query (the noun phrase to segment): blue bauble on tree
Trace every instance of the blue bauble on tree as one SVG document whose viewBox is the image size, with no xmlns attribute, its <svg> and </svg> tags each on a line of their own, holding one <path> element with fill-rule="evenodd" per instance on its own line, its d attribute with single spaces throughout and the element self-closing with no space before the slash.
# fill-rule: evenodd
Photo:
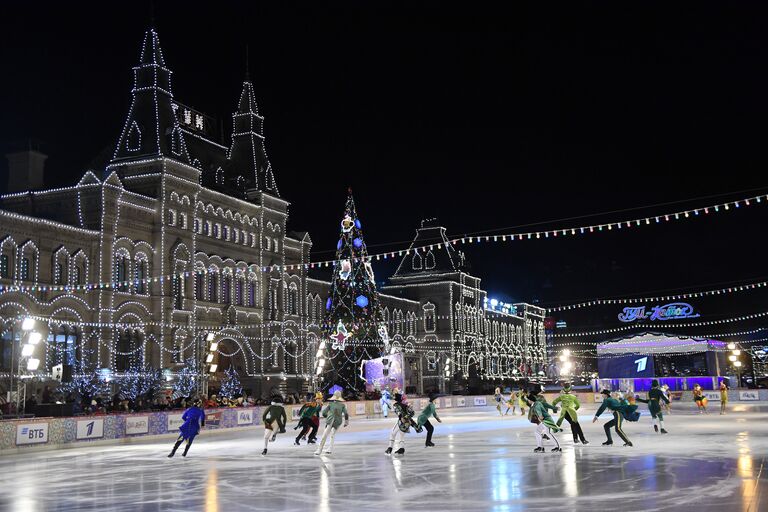
<svg viewBox="0 0 768 512">
<path fill-rule="evenodd" d="M 356 303 L 360 308 L 364 308 L 368 306 L 369 302 L 368 298 L 364 295 L 360 295 L 356 297 Z"/>
<path fill-rule="evenodd" d="M 360 238 L 355 238 L 353 241 L 353 243 L 354 247 L 358 249 L 362 247 L 363 243 L 362 239 Z"/>
</svg>

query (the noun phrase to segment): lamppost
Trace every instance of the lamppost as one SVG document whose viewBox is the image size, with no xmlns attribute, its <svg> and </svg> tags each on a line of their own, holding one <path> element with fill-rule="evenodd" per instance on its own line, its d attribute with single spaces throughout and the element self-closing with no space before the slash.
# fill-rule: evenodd
<svg viewBox="0 0 768 512">
<path fill-rule="evenodd" d="M 560 371 L 560 376 L 567 376 L 571 374 L 572 366 L 572 362 L 571 364 L 570 357 L 571 353 L 569 349 L 564 349 L 559 357 L 559 360 L 562 364 Z"/>
<path fill-rule="evenodd" d="M 35 349 L 42 337 L 41 333 L 34 330 L 35 324 L 35 320 L 30 317 L 26 317 L 22 322 L 23 339 L 25 341 L 14 372 L 13 364 L 16 359 L 15 350 L 16 343 L 14 339 L 12 344 L 10 386 L 10 392 L 14 393 L 14 381 L 18 379 L 17 387 L 15 394 L 15 411 L 18 415 L 20 407 L 24 412 L 25 403 L 21 396 L 21 365 L 24 359 L 27 358 L 26 371 L 34 371 L 38 369 L 40 360 L 33 357 Z M 20 375 L 15 379 L 17 371 Z"/>
<path fill-rule="evenodd" d="M 736 370 L 737 376 L 737 388 L 741 386 L 740 373 L 740 369 L 742 365 L 742 362 L 738 360 L 738 359 L 741 354 L 741 350 L 737 349 L 737 347 L 735 343 L 732 342 L 727 345 L 727 348 L 731 351 L 731 355 L 729 355 L 729 359 L 732 363 Z"/>
</svg>

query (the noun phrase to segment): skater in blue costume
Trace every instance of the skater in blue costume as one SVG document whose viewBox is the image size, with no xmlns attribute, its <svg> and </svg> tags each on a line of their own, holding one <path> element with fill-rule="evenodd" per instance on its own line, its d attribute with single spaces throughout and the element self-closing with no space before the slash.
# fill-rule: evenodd
<svg viewBox="0 0 768 512">
<path fill-rule="evenodd" d="M 200 399 L 194 401 L 192 406 L 185 411 L 182 416 L 184 423 L 179 427 L 180 434 L 172 450 L 167 457 L 172 458 L 181 444 L 185 439 L 187 442 L 182 456 L 186 456 L 193 441 L 205 423 L 205 415 Z"/>
</svg>

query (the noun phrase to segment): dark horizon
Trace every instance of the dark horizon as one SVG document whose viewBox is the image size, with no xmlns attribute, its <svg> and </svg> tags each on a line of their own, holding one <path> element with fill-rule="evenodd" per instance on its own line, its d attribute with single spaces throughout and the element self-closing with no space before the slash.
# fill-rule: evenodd
<svg viewBox="0 0 768 512">
<path fill-rule="evenodd" d="M 567 7 L 551 13 L 521 6 L 506 12 L 455 12 L 431 2 L 398 10 L 376 6 L 256 6 L 232 1 L 208 10 L 203 4 L 156 4 L 155 23 L 173 82 L 175 99 L 221 120 L 227 134 L 245 70 L 245 47 L 250 47 L 249 68 L 261 114 L 265 116 L 266 147 L 282 197 L 291 202 L 290 230 L 309 231 L 314 243 L 313 259 L 328 259 L 336 243 L 347 187 L 352 187 L 370 251 L 405 249 L 421 219 L 437 217 L 452 236 L 540 223 L 542 229 L 581 224 L 574 220 L 552 221 L 671 202 L 682 203 L 598 216 L 586 223 L 624 220 L 713 204 L 768 192 L 763 174 L 768 160 L 764 151 L 768 45 L 761 22 L 768 8 L 764 5 L 669 7 L 660 18 L 653 7 Z M 142 35 L 149 25 L 149 2 L 110 4 L 8 6 L 1 26 L 6 37 L 0 56 L 9 77 L 0 84 L 0 149 L 6 151 L 30 138 L 48 155 L 46 186 L 73 185 L 101 153 L 114 147 L 129 104 L 132 68 L 137 62 Z M 554 304 L 600 297 L 656 294 L 655 290 L 698 289 L 765 279 L 767 203 L 726 213 L 656 226 L 570 238 L 464 246 L 474 274 L 482 278 L 489 295 L 510 302 Z M 763 311 L 768 297 L 764 291 L 736 293 L 728 300 L 696 299 L 705 320 Z M 579 310 L 562 315 L 573 328 L 611 324 L 612 309 L 603 315 Z M 377 282 L 393 273 L 393 264 L 376 264 Z"/>
</svg>

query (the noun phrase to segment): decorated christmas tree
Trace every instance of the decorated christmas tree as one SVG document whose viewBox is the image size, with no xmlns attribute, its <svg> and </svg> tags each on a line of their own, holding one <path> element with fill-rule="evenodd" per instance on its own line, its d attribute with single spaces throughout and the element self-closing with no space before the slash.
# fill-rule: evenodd
<svg viewBox="0 0 768 512">
<path fill-rule="evenodd" d="M 365 381 L 361 374 L 361 366 L 366 360 L 379 357 L 388 349 L 386 329 L 384 325 L 372 269 L 363 236 L 362 225 L 357 214 L 352 194 L 350 189 L 340 228 L 340 237 L 338 241 L 330 293 L 326 303 L 326 312 L 323 326 L 325 334 L 316 363 L 316 375 L 320 378 L 319 387 L 327 391 L 338 387 L 346 391 L 364 389 Z"/>
<path fill-rule="evenodd" d="M 174 388 L 173 398 L 177 398 L 181 397 L 188 398 L 195 396 L 197 391 L 197 385 L 198 373 L 196 367 L 195 360 L 190 358 L 185 361 L 184 365 L 176 374 L 173 381 L 173 390 Z"/>
<path fill-rule="evenodd" d="M 156 394 L 163 388 L 165 381 L 161 371 L 142 364 L 137 362 L 131 365 L 127 371 L 115 381 L 122 397 L 134 401 L 140 398 L 144 400 L 150 400 L 154 399 Z"/>
<path fill-rule="evenodd" d="M 237 373 L 233 366 L 231 366 L 225 371 L 225 375 L 222 381 L 219 395 L 228 399 L 232 399 L 242 395 L 242 387 Z"/>
</svg>

